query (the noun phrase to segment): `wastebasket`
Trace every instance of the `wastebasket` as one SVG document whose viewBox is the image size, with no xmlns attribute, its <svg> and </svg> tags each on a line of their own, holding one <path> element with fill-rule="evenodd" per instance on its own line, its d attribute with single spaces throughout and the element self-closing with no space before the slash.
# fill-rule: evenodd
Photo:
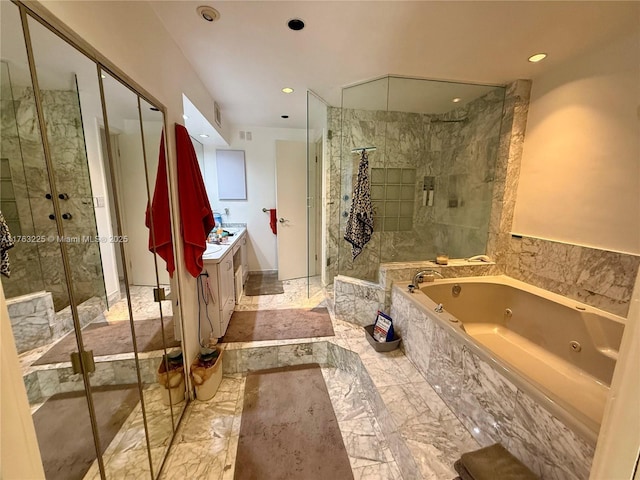
<svg viewBox="0 0 640 480">
<path fill-rule="evenodd" d="M 162 400 L 164 405 L 177 404 L 183 401 L 185 396 L 184 366 L 182 352 L 178 350 L 164 356 L 158 369 L 157 376 L 158 383 L 163 387 L 161 391 Z"/>
<path fill-rule="evenodd" d="M 217 348 L 213 349 L 204 349 L 192 364 L 190 371 L 196 393 L 196 398 L 201 401 L 205 401 L 213 398 L 217 391 L 222 379 L 222 362 L 223 350 Z"/>
</svg>

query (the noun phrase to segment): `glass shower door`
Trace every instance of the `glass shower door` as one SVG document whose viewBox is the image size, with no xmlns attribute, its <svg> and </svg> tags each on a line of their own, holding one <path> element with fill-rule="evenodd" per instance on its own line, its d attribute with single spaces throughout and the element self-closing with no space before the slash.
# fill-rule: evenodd
<svg viewBox="0 0 640 480">
<path fill-rule="evenodd" d="M 320 295 L 326 281 L 324 277 L 324 265 L 326 261 L 326 252 L 323 248 L 323 218 L 326 214 L 323 192 L 327 137 L 328 133 L 327 126 L 328 104 L 313 92 L 307 90 L 307 274 L 307 293 L 309 298 Z"/>
</svg>

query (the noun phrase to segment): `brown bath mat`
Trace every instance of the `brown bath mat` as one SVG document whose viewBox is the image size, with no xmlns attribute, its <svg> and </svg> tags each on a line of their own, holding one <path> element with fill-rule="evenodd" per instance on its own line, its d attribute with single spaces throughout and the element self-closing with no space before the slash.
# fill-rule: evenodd
<svg viewBox="0 0 640 480">
<path fill-rule="evenodd" d="M 284 290 L 282 281 L 278 280 L 278 272 L 274 273 L 250 273 L 244 287 L 244 295 L 249 296 L 272 295 L 284 293 Z"/>
<path fill-rule="evenodd" d="M 133 352 L 133 346 L 129 321 L 119 321 L 110 324 L 105 322 L 92 323 L 83 328 L 82 333 L 85 350 L 93 350 L 94 357 Z M 135 328 L 138 351 L 143 352 L 162 350 L 162 336 L 160 319 L 135 321 Z M 70 332 L 33 364 L 38 365 L 66 362 L 70 362 L 69 353 L 77 350 L 76 338 L 74 332 Z M 175 339 L 174 332 L 173 317 L 166 317 L 164 321 L 165 336 L 167 343 L 167 348 L 172 348 L 181 344 Z"/>
<path fill-rule="evenodd" d="M 331 479 L 342 480 L 353 479 L 349 460 L 320 367 L 316 364 L 310 364 L 259 371 L 247 374 L 244 396 L 244 401 L 234 478 L 238 480 L 258 479 L 263 480 L 290 479 L 321 480 Z"/>
<path fill-rule="evenodd" d="M 34 413 L 33 419 L 45 473 L 47 480 L 81 480 L 97 458 L 89 416 L 86 397 L 83 392 L 71 392 L 53 395 Z M 140 399 L 138 385 L 119 385 L 121 386 L 98 387 L 91 388 L 102 452 L 104 452 Z"/>
<path fill-rule="evenodd" d="M 320 307 L 309 310 L 303 309 L 260 310 L 256 311 L 235 311 L 232 316 L 226 333 L 223 338 L 223 342 L 245 342 L 267 340 L 275 340 L 333 336 L 334 332 L 329 314 L 326 308 Z"/>
</svg>

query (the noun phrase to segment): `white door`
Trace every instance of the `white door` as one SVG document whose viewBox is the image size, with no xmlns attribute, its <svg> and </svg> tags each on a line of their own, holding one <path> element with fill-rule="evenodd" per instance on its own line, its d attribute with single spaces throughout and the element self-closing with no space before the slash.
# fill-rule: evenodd
<svg viewBox="0 0 640 480">
<path fill-rule="evenodd" d="M 279 280 L 284 280 L 303 277 L 307 276 L 307 173 L 306 142 L 281 141 L 276 142 L 276 207 L 278 220 L 277 229 L 278 273 Z"/>
</svg>

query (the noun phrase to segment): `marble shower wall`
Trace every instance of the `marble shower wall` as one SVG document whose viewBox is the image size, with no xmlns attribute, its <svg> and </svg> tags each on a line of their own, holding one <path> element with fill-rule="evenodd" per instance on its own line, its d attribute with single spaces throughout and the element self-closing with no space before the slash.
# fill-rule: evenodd
<svg viewBox="0 0 640 480">
<path fill-rule="evenodd" d="M 329 283 L 337 273 L 368 281 L 378 281 L 378 269 L 381 262 L 401 262 L 433 259 L 438 251 L 446 251 L 453 257 L 463 257 L 485 252 L 485 247 L 491 206 L 495 159 L 498 149 L 504 89 L 498 88 L 459 109 L 444 115 L 428 115 L 412 113 L 329 108 L 328 127 L 331 133 L 329 140 L 329 152 L 327 216 L 327 254 L 329 261 L 327 276 Z M 389 231 L 382 228 L 383 202 L 374 200 L 375 226 L 374 234 L 362 253 L 353 262 L 348 242 L 343 240 L 345 221 L 344 213 L 349 211 L 353 186 L 357 173 L 359 155 L 350 152 L 359 146 L 375 146 L 377 150 L 369 153 L 370 168 L 392 168 L 415 169 L 416 175 L 413 194 L 412 229 L 403 231 Z M 434 207 L 422 206 L 424 176 L 435 176 L 435 192 Z M 461 122 L 446 122 L 450 119 L 467 119 Z M 457 206 L 448 206 L 454 198 Z"/>
<path fill-rule="evenodd" d="M 499 87 L 459 109 L 432 118 L 428 149 L 428 161 L 419 165 L 418 177 L 435 176 L 435 197 L 433 207 L 426 207 L 417 202 L 416 230 L 422 233 L 422 238 L 428 238 L 432 244 L 430 256 L 417 259 L 432 259 L 437 252 L 447 253 L 451 258 L 464 258 L 485 253 L 492 205 L 493 184 L 498 153 L 499 139 L 506 89 Z M 416 259 L 407 257 L 403 261 Z"/>
<path fill-rule="evenodd" d="M 10 228 L 17 224 L 20 228 L 11 230 L 13 235 L 36 236 L 36 229 L 31 214 L 31 208 L 26 178 L 26 166 L 23 160 L 23 155 L 29 159 L 29 164 L 40 166 L 40 171 L 44 172 L 44 156 L 42 150 L 38 126 L 33 124 L 34 132 L 24 138 L 19 138 L 16 117 L 17 112 L 26 99 L 14 99 L 9 81 L 7 65 L 2 61 L 2 81 L 0 97 L 0 157 L 3 161 L 2 182 L 0 193 L 0 208 L 8 219 L 11 217 Z M 10 298 L 44 290 L 44 285 L 39 252 L 41 244 L 33 242 L 23 242 L 11 249 L 9 254 L 11 269 L 11 278 L 1 277 L 6 298 Z M 5 202 L 9 189 L 11 194 L 11 206 Z"/>
<path fill-rule="evenodd" d="M 22 235 L 34 235 L 43 240 L 35 242 L 18 242 L 10 253 L 12 277 L 2 279 L 3 287 L 8 298 L 43 290 L 52 292 L 56 312 L 69 304 L 56 225 L 48 216 L 54 212 L 52 202 L 44 196 L 50 193 L 49 184 L 37 119 L 34 95 L 32 88 L 12 86 L 12 99 L 3 99 L 2 118 L 2 158 L 8 157 Z M 43 106 L 57 189 L 59 193 L 68 194 L 68 200 L 60 200 L 61 211 L 72 213 L 72 219 L 64 222 L 64 237 L 79 238 L 86 236 L 96 237 L 97 233 L 80 110 L 77 94 L 73 91 L 47 91 L 42 92 Z M 75 299 L 78 304 L 94 296 L 104 297 L 104 287 L 99 247 L 97 243 L 79 241 L 66 244 L 71 260 Z M 12 121 L 18 128 L 10 128 Z"/>
</svg>

